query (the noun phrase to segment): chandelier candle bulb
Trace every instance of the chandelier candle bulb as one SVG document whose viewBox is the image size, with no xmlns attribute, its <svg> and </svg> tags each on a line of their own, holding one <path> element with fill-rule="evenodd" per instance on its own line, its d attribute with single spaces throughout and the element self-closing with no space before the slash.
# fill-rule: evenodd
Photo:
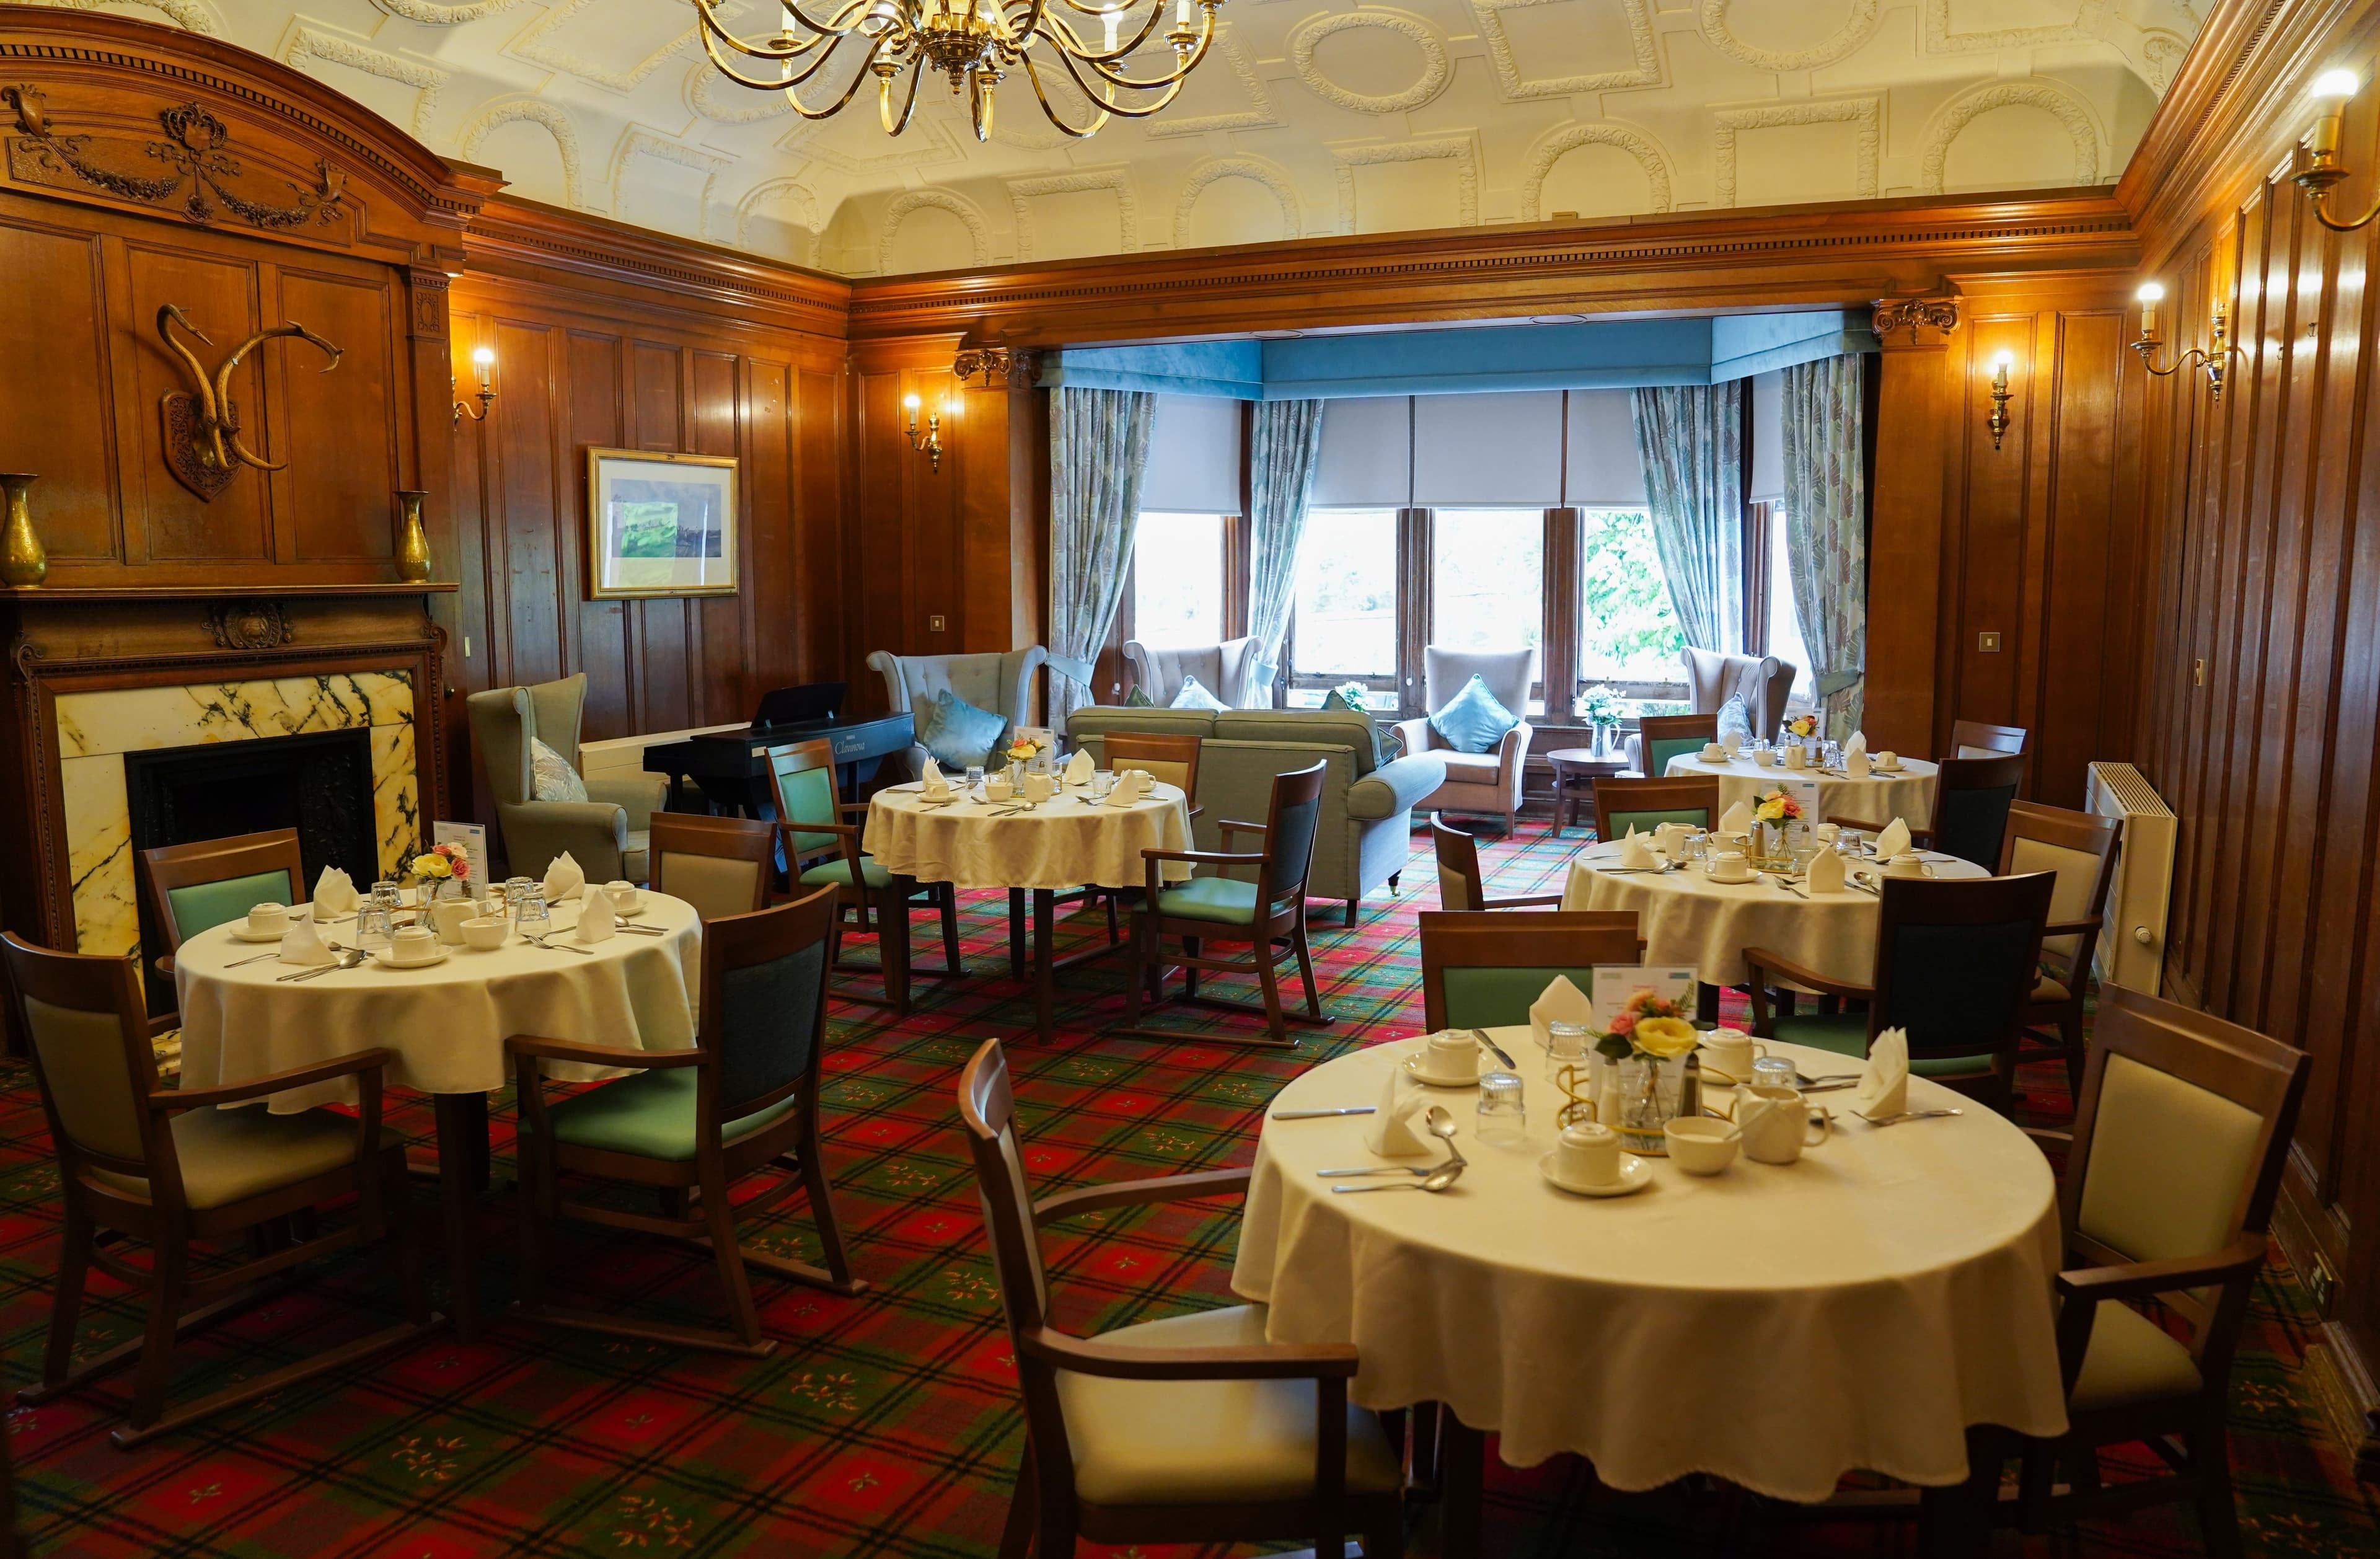
<svg viewBox="0 0 2380 1559">
<path fill-rule="evenodd" d="M 1102 17 L 1104 34 L 1103 53 L 1111 55 L 1116 51 L 1120 18 L 1120 12 L 1109 9 Z"/>
</svg>

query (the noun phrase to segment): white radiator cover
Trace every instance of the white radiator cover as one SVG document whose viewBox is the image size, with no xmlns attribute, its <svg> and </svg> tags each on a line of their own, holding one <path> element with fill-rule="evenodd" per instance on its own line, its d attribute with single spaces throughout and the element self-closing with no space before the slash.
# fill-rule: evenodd
<svg viewBox="0 0 2380 1559">
<path fill-rule="evenodd" d="M 2101 982 L 2158 995 L 2166 944 L 2177 831 L 2177 817 L 2131 763 L 2095 761 L 2089 765 L 2085 807 L 2095 814 L 2121 822 L 2122 832 L 2112 887 L 2094 959 L 2095 976 Z"/>
</svg>

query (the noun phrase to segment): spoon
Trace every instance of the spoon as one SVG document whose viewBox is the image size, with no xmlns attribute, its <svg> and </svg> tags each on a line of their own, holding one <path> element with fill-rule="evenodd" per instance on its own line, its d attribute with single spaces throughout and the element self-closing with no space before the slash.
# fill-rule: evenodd
<svg viewBox="0 0 2380 1559">
<path fill-rule="evenodd" d="M 1405 1174 L 1423 1178 L 1434 1172 L 1428 1168 L 1406 1165 L 1376 1165 L 1374 1166 L 1325 1169 L 1315 1172 L 1318 1177 L 1340 1177 Z"/>
<path fill-rule="evenodd" d="M 278 982 L 300 981 L 340 969 L 353 969 L 365 961 L 367 955 L 361 949 L 348 949 L 338 952 L 334 962 L 302 970 L 293 974 L 278 977 Z"/>
<path fill-rule="evenodd" d="M 558 944 L 551 944 L 548 939 L 555 933 L 550 932 L 541 936 L 522 932 L 523 939 L 545 950 L 566 950 L 585 956 L 592 956 L 590 949 L 566 943 Z"/>
<path fill-rule="evenodd" d="M 1905 1112 L 1880 1117 L 1862 1117 L 1873 1125 L 1880 1127 L 1891 1126 L 1912 1120 L 1962 1115 L 1963 1110 L 1956 1108 L 1949 1108 Z"/>
<path fill-rule="evenodd" d="M 1396 1189 L 1415 1189 L 1430 1192 L 1442 1192 L 1457 1181 L 1467 1167 L 1467 1163 L 1458 1159 L 1440 1167 L 1424 1178 L 1390 1181 L 1362 1185 L 1337 1185 L 1332 1188 L 1333 1194 L 1349 1194 Z"/>
<path fill-rule="evenodd" d="M 1425 1127 L 1432 1135 L 1439 1138 L 1445 1142 L 1451 1166 L 1467 1166 L 1467 1163 L 1454 1144 L 1456 1127 L 1451 1113 L 1444 1106 L 1431 1105 L 1425 1117 Z"/>
</svg>

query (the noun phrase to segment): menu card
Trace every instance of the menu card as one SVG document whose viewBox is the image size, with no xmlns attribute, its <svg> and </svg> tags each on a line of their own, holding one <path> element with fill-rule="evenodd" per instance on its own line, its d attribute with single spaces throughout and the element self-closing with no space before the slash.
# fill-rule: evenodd
<svg viewBox="0 0 2380 1559">
<path fill-rule="evenodd" d="M 464 847 L 469 863 L 469 891 L 474 894 L 480 892 L 488 883 L 487 832 L 485 826 L 455 822 L 433 822 L 431 838 L 432 845 L 457 845 Z"/>
<path fill-rule="evenodd" d="M 1680 1013 L 1690 1014 L 1694 1010 L 1697 990 L 1694 966 L 1630 966 L 1598 965 L 1593 969 L 1591 1002 L 1597 1031 L 1609 1033 L 1613 1020 L 1640 992 L 1650 992 L 1660 999 L 1675 1004 Z"/>
</svg>

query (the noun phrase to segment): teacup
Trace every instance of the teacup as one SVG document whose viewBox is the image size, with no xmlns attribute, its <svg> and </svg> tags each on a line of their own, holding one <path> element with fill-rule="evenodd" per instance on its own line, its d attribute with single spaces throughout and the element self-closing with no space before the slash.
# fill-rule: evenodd
<svg viewBox="0 0 2380 1559">
<path fill-rule="evenodd" d="M 1901 761 L 1897 752 L 1889 749 L 1880 749 L 1873 754 L 1873 763 L 1875 768 L 1889 772 L 1897 770 L 1901 767 Z"/>
<path fill-rule="evenodd" d="M 461 945 L 464 942 L 462 924 L 479 914 L 479 907 L 468 899 L 452 898 L 434 901 L 428 912 L 438 942 L 448 946 Z"/>
<path fill-rule="evenodd" d="M 1674 858 L 1694 831 L 1682 822 L 1670 822 L 1658 824 L 1654 831 L 1653 843 L 1655 848 L 1663 854 Z"/>
<path fill-rule="evenodd" d="M 1906 851 L 1892 858 L 1884 867 L 1884 875 L 1903 878 L 1929 878 L 1936 875 L 1934 866 L 1916 851 Z"/>
<path fill-rule="evenodd" d="M 460 923 L 460 933 L 465 944 L 477 950 L 494 950 L 502 946 L 506 939 L 510 922 L 504 915 L 498 914 L 468 919 Z"/>
<path fill-rule="evenodd" d="M 1813 828 L 1813 839 L 1821 848 L 1831 849 L 1837 843 L 1842 831 L 1840 825 L 1830 822 L 1821 822 Z"/>
<path fill-rule="evenodd" d="M 1599 1187 L 1614 1184 L 1621 1177 L 1621 1138 L 1610 1127 L 1594 1122 L 1580 1122 L 1564 1128 L 1557 1141 L 1551 1161 L 1558 1178 L 1574 1185 Z"/>
<path fill-rule="evenodd" d="M 1014 794 L 1014 788 L 1005 776 L 996 775 L 986 779 L 984 783 L 984 794 L 987 800 L 994 803 L 1009 801 Z"/>
<path fill-rule="evenodd" d="M 1740 883 L 1751 881 L 1755 874 L 1747 855 L 1739 850 L 1729 850 L 1714 857 L 1709 871 L 1709 876 L 1715 881 L 1730 883 Z"/>
<path fill-rule="evenodd" d="M 1706 1071 L 1723 1075 L 1724 1081 L 1745 1082 L 1752 1080 L 1754 1063 L 1759 1056 L 1767 1054 L 1766 1047 L 1741 1031 L 1720 1028 L 1705 1035 L 1702 1043 Z"/>
<path fill-rule="evenodd" d="M 1432 1034 L 1417 1059 L 1418 1070 L 1434 1078 L 1471 1080 L 1478 1075 L 1480 1061 L 1477 1041 L 1468 1031 L 1446 1030 Z"/>
<path fill-rule="evenodd" d="M 285 934 L 290 923 L 289 907 L 277 903 L 259 903 L 251 907 L 247 915 L 246 930 L 258 936 Z"/>
<path fill-rule="evenodd" d="M 1683 1172 L 1699 1175 L 1713 1175 L 1724 1171 L 1736 1158 L 1741 1143 L 1741 1129 L 1727 1121 L 1704 1116 L 1673 1118 L 1666 1124 L 1665 1130 L 1670 1159 Z"/>
<path fill-rule="evenodd" d="M 417 924 L 405 926 L 395 932 L 389 946 L 389 958 L 392 963 L 409 964 L 427 962 L 437 956 L 438 939 L 431 929 Z"/>
<path fill-rule="evenodd" d="M 1791 1088 L 1745 1086 L 1738 1089 L 1734 1115 L 1744 1154 L 1757 1163 L 1785 1164 L 1797 1162 L 1805 1147 L 1821 1144 L 1830 1133 L 1832 1120 L 1823 1112 L 1813 1112 L 1801 1092 Z"/>
<path fill-rule="evenodd" d="M 1778 755 L 1774 749 L 1755 749 L 1753 755 L 1755 763 L 1765 768 L 1774 766 L 1778 761 Z"/>
<path fill-rule="evenodd" d="M 623 915 L 634 913 L 642 907 L 642 891 L 632 881 L 622 879 L 608 882 L 603 885 L 604 891 L 612 900 L 615 912 Z"/>
<path fill-rule="evenodd" d="M 1728 755 L 1726 750 L 1717 740 L 1705 744 L 1699 754 L 1701 761 L 1714 763 L 1726 761 Z"/>
<path fill-rule="evenodd" d="M 1797 744 L 1785 749 L 1785 763 L 1787 768 L 1797 771 L 1806 768 L 1808 763 L 1808 752 L 1804 747 Z"/>
</svg>

